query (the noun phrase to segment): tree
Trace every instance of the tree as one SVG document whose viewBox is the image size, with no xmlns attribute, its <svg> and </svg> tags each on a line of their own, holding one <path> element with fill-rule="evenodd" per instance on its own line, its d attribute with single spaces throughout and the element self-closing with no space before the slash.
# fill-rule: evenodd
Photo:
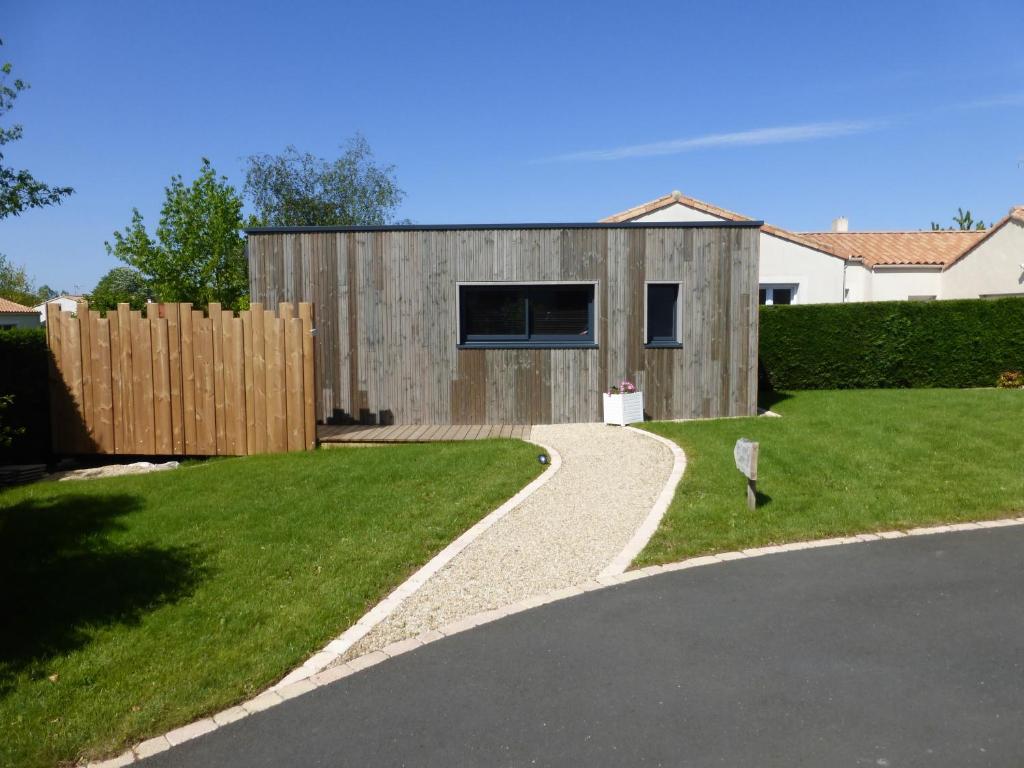
<svg viewBox="0 0 1024 768">
<path fill-rule="evenodd" d="M 390 223 L 405 193 L 396 184 L 393 165 L 376 165 L 369 143 L 358 134 L 348 142 L 341 156 L 332 161 L 299 151 L 293 146 L 288 146 L 281 155 L 258 154 L 248 157 L 244 192 L 257 211 L 252 223 L 263 226 L 376 225 Z"/>
<path fill-rule="evenodd" d="M 142 216 L 137 209 L 133 209 L 132 222 L 124 231 L 114 233 L 114 243 L 105 243 L 108 252 L 140 272 L 148 284 L 154 300 L 191 302 L 198 307 L 206 307 L 212 300 L 234 310 L 248 305 L 248 272 L 242 236 L 242 200 L 224 176 L 218 177 L 209 160 L 204 157 L 198 178 L 187 186 L 180 175 L 174 176 L 165 190 L 165 198 L 155 240 L 147 233 Z"/>
<path fill-rule="evenodd" d="M 0 296 L 27 306 L 33 306 L 40 301 L 32 280 L 28 275 L 26 269 L 15 265 L 4 255 L 0 253 Z"/>
<path fill-rule="evenodd" d="M 986 226 L 983 220 L 975 221 L 972 216 L 970 210 L 964 210 L 958 207 L 958 213 L 952 218 L 957 227 L 948 227 L 947 230 L 959 230 L 963 231 L 976 230 L 985 230 Z M 944 229 L 937 222 L 931 222 L 931 229 L 934 231 L 940 231 Z"/>
<path fill-rule="evenodd" d="M 4 164 L 4 155 L 0 150 L 0 219 L 13 215 L 18 215 L 27 209 L 59 204 L 66 197 L 72 194 L 74 190 L 70 187 L 52 187 L 35 179 L 28 170 L 16 170 Z M 0 118 L 11 110 L 18 95 L 30 86 L 19 78 L 9 80 L 13 66 L 8 62 L 0 65 Z M 19 123 L 7 127 L 0 126 L 0 147 L 22 138 L 23 128 Z"/>
<path fill-rule="evenodd" d="M 116 308 L 118 303 L 124 302 L 130 304 L 132 309 L 141 309 L 150 297 L 150 288 L 144 276 L 137 270 L 130 267 L 114 267 L 101 278 L 88 298 L 91 308 L 102 311 Z"/>
</svg>

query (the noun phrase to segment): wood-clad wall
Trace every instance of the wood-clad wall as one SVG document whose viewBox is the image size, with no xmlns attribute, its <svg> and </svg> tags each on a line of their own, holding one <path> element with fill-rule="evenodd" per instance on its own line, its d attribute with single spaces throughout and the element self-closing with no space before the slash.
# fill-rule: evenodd
<svg viewBox="0 0 1024 768">
<path fill-rule="evenodd" d="M 238 455 L 315 449 L 315 442 L 313 306 L 300 302 L 297 317 L 290 303 L 281 303 L 277 317 L 257 302 L 237 316 L 213 302 L 207 315 L 185 303 L 147 304 L 145 315 L 123 303 L 103 316 L 80 301 L 76 313 L 62 311 L 56 302 L 48 306 L 47 338 L 51 354 L 50 385 L 52 439 L 55 452 L 177 456 Z"/>
<path fill-rule="evenodd" d="M 626 377 L 643 389 L 648 419 L 750 415 L 756 412 L 757 348 L 758 234 L 757 226 L 632 225 L 553 228 L 390 229 L 289 232 L 256 231 L 248 234 L 251 298 L 264 303 L 310 301 L 317 306 L 317 420 L 407 424 L 517 424 L 595 421 L 601 418 L 601 392 Z M 458 349 L 457 283 L 477 281 L 559 281 L 596 281 L 597 349 Z M 682 281 L 682 349 L 644 348 L 644 281 Z"/>
</svg>

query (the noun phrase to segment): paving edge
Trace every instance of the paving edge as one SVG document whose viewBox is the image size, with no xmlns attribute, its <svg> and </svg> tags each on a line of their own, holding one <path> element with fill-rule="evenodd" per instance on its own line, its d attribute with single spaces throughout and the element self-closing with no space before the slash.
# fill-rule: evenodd
<svg viewBox="0 0 1024 768">
<path fill-rule="evenodd" d="M 430 643 L 517 613 L 596 590 L 612 587 L 656 575 L 708 565 L 723 564 L 736 560 L 811 549 L 916 536 L 1024 525 L 1023 517 L 868 533 L 766 546 L 693 557 L 679 562 L 651 566 L 614 575 L 601 576 L 589 581 L 523 600 L 505 607 L 462 618 L 447 625 L 392 644 L 349 661 L 323 670 L 299 681 L 265 691 L 253 699 L 146 741 L 115 757 L 103 761 L 87 763 L 86 768 L 113 768 L 130 764 L 145 757 L 168 749 L 181 742 L 209 732 L 254 713 L 268 709 L 283 702 Z M 555 469 L 555 455 L 552 451 L 552 469 Z"/>
<path fill-rule="evenodd" d="M 673 457 L 673 465 L 668 478 L 650 511 L 624 548 L 600 573 L 598 578 L 614 576 L 624 573 L 653 536 L 673 499 L 678 485 L 682 480 L 687 464 L 686 456 L 681 447 L 673 441 L 651 432 L 633 427 L 626 427 L 632 431 L 663 444 L 670 450 Z"/>
</svg>

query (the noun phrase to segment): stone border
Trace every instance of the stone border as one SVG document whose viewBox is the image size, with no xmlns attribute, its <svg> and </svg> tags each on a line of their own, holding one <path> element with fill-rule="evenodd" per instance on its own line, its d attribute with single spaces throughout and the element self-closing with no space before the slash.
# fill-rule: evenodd
<svg viewBox="0 0 1024 768">
<path fill-rule="evenodd" d="M 685 452 L 673 441 L 648 431 L 630 426 L 628 429 L 664 444 L 671 451 L 673 458 L 673 466 L 669 476 L 662 490 L 644 521 L 640 525 L 624 548 L 600 573 L 598 578 L 615 576 L 624 573 L 647 544 L 658 528 L 673 499 L 678 485 L 682 479 L 687 464 Z"/>
<path fill-rule="evenodd" d="M 442 627 L 389 645 L 381 649 L 323 670 L 295 682 L 268 690 L 246 702 L 146 741 L 116 757 L 103 761 L 90 763 L 85 768 L 114 768 L 127 765 L 260 711 L 266 710 L 283 702 L 435 641 L 499 619 L 553 602 L 601 589 L 664 573 L 766 555 L 904 537 L 1024 525 L 1023 517 L 915 528 L 904 531 L 896 530 L 767 546 L 695 557 L 675 563 L 654 566 L 610 576 L 602 575 L 591 581 L 527 599 L 511 605 L 463 618 Z"/>
</svg>

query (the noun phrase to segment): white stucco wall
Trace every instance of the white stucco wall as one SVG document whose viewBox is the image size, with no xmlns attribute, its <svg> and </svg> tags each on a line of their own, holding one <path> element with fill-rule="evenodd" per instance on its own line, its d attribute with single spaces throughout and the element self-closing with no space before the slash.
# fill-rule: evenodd
<svg viewBox="0 0 1024 768">
<path fill-rule="evenodd" d="M 1024 294 L 1024 231 L 1024 224 L 1011 219 L 974 250 L 944 272 L 941 277 L 940 298 L 948 299 L 963 298 L 976 298 L 983 295 L 1010 294 Z"/>
<path fill-rule="evenodd" d="M 635 219 L 635 221 L 652 222 L 693 222 L 722 221 L 721 217 L 716 217 L 704 212 L 683 205 L 679 203 L 675 203 Z"/>
<path fill-rule="evenodd" d="M 871 276 L 868 300 L 873 301 L 907 300 L 910 296 L 931 296 L 938 297 L 941 274 L 941 267 L 881 267 L 874 269 Z"/>
<path fill-rule="evenodd" d="M 853 262 L 846 262 L 846 302 L 863 302 L 872 300 L 871 292 L 873 273 L 861 263 Z"/>
<path fill-rule="evenodd" d="M 763 232 L 760 235 L 760 263 L 759 282 L 763 285 L 798 285 L 794 303 L 834 303 L 843 301 L 843 260 Z M 646 222 L 669 222 L 673 221 L 694 222 L 719 221 L 724 220 L 678 203 L 634 219 Z"/>
<path fill-rule="evenodd" d="M 0 313 L 0 328 L 5 326 L 12 325 L 16 328 L 38 328 L 40 325 L 40 316 L 34 312 L 32 313 Z"/>
<path fill-rule="evenodd" d="M 798 285 L 794 303 L 799 304 L 822 303 L 838 303 L 843 301 L 843 274 L 845 262 L 840 259 L 763 232 L 760 236 L 760 257 L 759 282 L 763 285 L 777 285 L 794 284 Z"/>
<path fill-rule="evenodd" d="M 77 299 L 73 299 L 66 296 L 61 296 L 50 301 L 35 306 L 34 309 L 40 313 L 41 322 L 46 323 L 46 307 L 48 303 L 58 303 L 61 307 L 61 311 L 73 312 L 77 312 Z"/>
</svg>

